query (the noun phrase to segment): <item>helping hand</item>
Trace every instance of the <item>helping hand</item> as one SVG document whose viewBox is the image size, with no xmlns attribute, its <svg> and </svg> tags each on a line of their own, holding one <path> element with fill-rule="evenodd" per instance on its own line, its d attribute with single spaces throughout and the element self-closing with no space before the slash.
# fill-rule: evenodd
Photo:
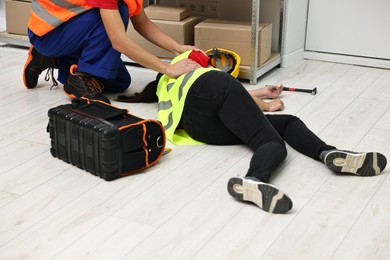
<svg viewBox="0 0 390 260">
<path fill-rule="evenodd" d="M 164 74 L 172 78 L 175 78 L 188 72 L 196 69 L 201 67 L 198 63 L 189 59 L 184 59 L 172 64 L 168 65 Z"/>
<path fill-rule="evenodd" d="M 190 45 L 178 45 L 175 49 L 174 54 L 177 55 L 178 55 L 186 51 L 191 50 L 200 51 L 205 54 L 205 52 L 204 51 L 199 49 L 198 47 Z"/>
</svg>

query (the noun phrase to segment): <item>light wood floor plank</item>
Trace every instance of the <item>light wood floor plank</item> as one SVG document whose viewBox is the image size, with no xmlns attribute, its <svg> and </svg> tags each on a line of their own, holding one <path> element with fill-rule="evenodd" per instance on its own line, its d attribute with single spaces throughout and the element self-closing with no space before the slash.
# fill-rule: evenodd
<svg viewBox="0 0 390 260">
<path fill-rule="evenodd" d="M 20 140 L 13 143 L 6 148 L 8 149 L 0 149 L 0 161 L 1 169 L 0 176 L 6 172 L 14 168 L 23 163 L 32 159 L 48 150 L 48 146 L 36 143 L 35 143 Z"/>
<path fill-rule="evenodd" d="M 377 129 L 390 130 L 390 108 L 377 123 L 377 124 L 373 127 Z"/>
<path fill-rule="evenodd" d="M 333 259 L 388 259 L 390 255 L 388 235 L 390 231 L 390 190 L 389 165 L 380 176 L 365 178 L 332 174 L 321 162 L 305 157 L 289 147 L 287 159 L 276 171 L 272 183 L 288 194 L 294 203 L 292 211 L 285 215 L 275 215 L 264 212 L 252 204 L 236 202 L 226 191 L 227 180 L 233 176 L 245 176 L 253 153 L 243 145 L 231 146 L 177 146 L 167 143 L 173 150 L 154 167 L 135 175 L 108 182 L 50 155 L 50 139 L 46 129 L 48 121 L 47 112 L 50 108 L 71 102 L 60 85 L 51 89 L 51 82 L 45 82 L 43 72 L 35 89 L 28 90 L 23 86 L 22 73 L 28 49 L 2 46 L 0 52 L 0 172 L 0 259 L 223 259 L 279 259 Z M 378 151 L 390 157 L 390 71 L 381 69 L 309 60 L 305 60 L 287 68 L 275 68 L 261 77 L 255 87 L 245 80 L 241 81 L 247 90 L 268 84 L 283 84 L 289 87 L 309 88 L 318 87 L 317 95 L 285 91 L 281 97 L 286 107 L 285 111 L 275 113 L 290 113 L 298 116 L 325 141 L 341 148 L 362 151 Z M 108 94 L 113 104 L 143 118 L 157 118 L 157 104 L 131 104 L 114 101 L 118 94 Z M 155 79 L 156 72 L 138 67 L 128 66 L 132 79 L 132 85 L 124 94 L 138 92 L 149 82 Z"/>
<path fill-rule="evenodd" d="M 385 100 L 389 101 L 390 99 L 390 95 L 388 89 L 390 82 L 390 70 L 380 70 L 384 73 L 374 82 L 368 87 L 366 89 L 361 95 L 362 98 L 368 98 L 372 99 Z"/>
<path fill-rule="evenodd" d="M 258 236 L 263 241 L 253 241 L 258 234 L 265 232 L 264 224 L 272 223 L 269 230 L 276 238 L 290 221 L 294 218 L 293 214 L 278 216 L 270 214 L 259 214 L 260 209 L 250 204 L 243 204 L 239 203 L 223 192 L 219 192 L 227 189 L 227 182 L 230 177 L 235 176 L 243 176 L 242 169 L 246 168 L 249 162 L 251 156 L 248 155 L 240 160 L 215 181 L 210 177 L 204 180 L 210 183 L 208 187 L 168 220 L 146 240 L 128 253 L 124 259 L 239 259 L 240 253 L 232 254 L 235 249 L 238 251 L 243 248 L 247 249 L 248 243 L 256 245 L 256 253 L 257 257 L 261 251 L 258 246 L 265 240 L 263 236 Z M 240 222 L 239 224 L 235 223 L 232 219 Z M 222 229 L 224 234 L 220 234 Z"/>
<path fill-rule="evenodd" d="M 84 193 L 80 194 L 64 192 L 68 197 L 73 196 L 72 201 L 60 208 L 13 239 L 3 246 L 1 251 L 4 257 L 19 259 L 25 258 L 44 259 L 52 258 L 96 227 L 108 218 L 119 208 L 126 204 L 129 200 L 133 199 L 143 192 L 156 182 L 159 178 L 163 177 L 165 171 L 156 167 L 146 174 L 139 174 L 113 182 L 106 182 L 98 178 L 79 169 L 74 168 L 74 173 L 68 173 L 69 178 L 79 176 L 90 180 L 83 181 L 78 181 L 77 185 L 95 184 L 87 190 L 83 187 Z M 109 234 L 111 231 L 106 229 Z"/>
<path fill-rule="evenodd" d="M 390 189 L 390 179 L 387 174 L 384 181 L 375 194 L 370 202 L 352 228 L 333 256 L 333 259 L 354 259 L 358 260 L 371 259 L 381 259 L 385 260 L 390 258 L 390 241 L 388 237 L 390 233 L 390 198 L 387 193 Z"/>
<path fill-rule="evenodd" d="M 204 149 L 189 159 L 181 167 L 174 170 L 167 176 L 154 186 L 150 191 L 124 207 L 114 215 L 117 216 L 137 222 L 158 227 L 174 215 L 179 210 L 200 193 L 224 172 L 230 168 L 248 152 L 247 148 L 242 148 L 231 146 L 226 147 L 216 146 L 208 146 L 208 149 Z"/>
<path fill-rule="evenodd" d="M 293 85 L 288 87 L 298 88 L 309 89 L 317 88 L 317 94 L 313 95 L 308 93 L 294 92 L 285 91 L 282 95 L 282 99 L 284 100 L 285 104 L 285 113 L 295 114 L 299 114 L 302 109 L 310 109 L 309 107 L 314 103 L 318 102 L 317 100 L 324 97 L 326 95 L 326 91 L 345 74 L 347 74 L 351 69 L 351 65 L 341 65 L 329 63 L 322 63 L 314 70 L 310 73 L 298 79 Z M 311 116 L 316 115 L 323 111 L 312 110 Z M 309 123 L 310 123 L 309 119 L 303 116 L 302 120 L 303 119 Z"/>
<path fill-rule="evenodd" d="M 79 196 L 101 181 L 97 179 L 92 180 L 80 170 L 73 168 L 68 171 L 64 172 L 37 188 L 19 197 L 12 202 L 7 204 L 0 208 L 0 250 L 2 258 L 9 257 L 15 257 L 18 253 L 20 258 L 25 255 L 29 255 L 24 243 L 9 245 L 14 238 L 27 231 L 33 226 L 74 200 L 77 201 Z M 37 238 L 35 234 L 30 233 L 24 241 L 28 244 L 30 242 L 38 242 Z M 47 227 L 43 226 L 42 231 Z"/>
<path fill-rule="evenodd" d="M 382 118 L 386 111 L 388 111 L 390 107 L 390 102 L 386 101 L 382 101 L 370 100 L 358 98 L 347 108 L 338 115 L 329 125 L 326 129 L 319 134 L 322 139 L 335 146 L 341 149 L 345 149 L 354 150 L 356 145 L 378 121 Z"/>
<path fill-rule="evenodd" d="M 328 180 L 304 207 L 298 216 L 291 222 L 282 235 L 280 235 L 266 253 L 283 258 L 290 259 L 330 259 L 351 229 L 364 210 L 369 204 L 376 191 L 388 175 L 383 175 L 368 179 L 351 176 L 339 176 L 333 175 Z"/>
<path fill-rule="evenodd" d="M 53 158 L 49 151 L 47 151 L 41 154 L 1 175 L 0 182 L 0 190 L 6 191 L 13 194 L 17 194 L 22 195 L 33 189 L 45 184 L 49 180 L 55 177 L 59 174 L 66 171 L 73 166 L 69 164 L 65 164 L 60 160 L 53 160 Z"/>
<path fill-rule="evenodd" d="M 6 192 L 0 191 L 0 207 L 2 207 L 8 203 L 15 200 L 18 196 L 17 195 Z"/>
<path fill-rule="evenodd" d="M 367 88 L 367 84 L 372 84 L 384 71 L 373 70 L 366 68 L 354 67 L 345 71 L 344 74 L 337 78 L 333 83 L 322 90 L 315 99 L 311 100 L 309 104 L 301 109 L 297 114 L 310 128 L 313 132 L 318 134 L 352 103 L 360 94 L 363 91 Z M 290 101 L 290 103 L 294 103 L 294 101 Z M 343 65 L 341 68 L 345 68 Z M 364 76 L 365 80 L 362 79 Z"/>
<path fill-rule="evenodd" d="M 95 259 L 93 260 L 122 259 L 130 251 L 134 250 L 141 241 L 145 240 L 156 228 L 129 221 L 124 219 L 113 217 L 109 217 L 104 221 L 89 232 L 59 253 L 53 259 L 59 260 L 62 259 L 66 260 L 73 259 Z"/>
<path fill-rule="evenodd" d="M 0 147 L 6 147 L 17 141 L 33 134 L 37 132 L 43 132 L 42 130 L 47 126 L 48 122 L 47 109 L 40 109 L 40 110 L 29 113 L 28 116 L 24 116 L 20 118 L 17 118 L 1 126 L 0 131 Z M 45 138 L 47 139 L 48 134 L 45 134 Z"/>
</svg>

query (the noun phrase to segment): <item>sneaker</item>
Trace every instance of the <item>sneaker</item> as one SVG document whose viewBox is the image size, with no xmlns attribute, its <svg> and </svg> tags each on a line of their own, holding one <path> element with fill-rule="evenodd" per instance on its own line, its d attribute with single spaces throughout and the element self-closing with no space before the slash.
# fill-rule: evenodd
<svg viewBox="0 0 390 260">
<path fill-rule="evenodd" d="M 28 57 L 24 67 L 23 74 L 23 79 L 25 87 L 29 89 L 33 88 L 37 86 L 39 76 L 43 70 L 49 69 L 48 70 L 45 80 L 48 81 L 50 77 L 50 72 L 53 83 L 53 87 L 54 86 L 58 85 L 57 81 L 54 79 L 53 72 L 55 68 L 58 68 L 55 58 L 50 58 L 45 56 L 41 54 L 31 45 L 28 53 Z"/>
<path fill-rule="evenodd" d="M 228 182 L 228 191 L 231 196 L 240 201 L 247 201 L 251 202 L 255 204 L 262 209 L 267 212 L 274 213 L 286 213 L 291 209 L 293 204 L 290 198 L 276 187 L 267 183 L 264 183 L 254 178 L 252 179 L 247 178 L 233 177 Z"/>
<path fill-rule="evenodd" d="M 374 152 L 366 153 L 359 153 L 347 151 L 337 150 L 333 150 L 326 155 L 324 159 L 325 164 L 328 168 L 334 172 L 338 173 L 342 173 L 353 174 L 360 176 L 374 176 L 379 174 L 386 167 L 387 161 L 386 157 L 382 154 Z"/>
<path fill-rule="evenodd" d="M 77 65 L 72 65 L 70 69 L 70 73 L 64 86 L 64 90 L 67 95 L 71 98 L 76 98 L 83 97 L 88 98 L 92 100 L 99 100 L 111 104 L 108 98 L 101 93 L 104 87 L 102 83 L 97 79 L 90 74 L 81 72 L 77 69 Z"/>
</svg>

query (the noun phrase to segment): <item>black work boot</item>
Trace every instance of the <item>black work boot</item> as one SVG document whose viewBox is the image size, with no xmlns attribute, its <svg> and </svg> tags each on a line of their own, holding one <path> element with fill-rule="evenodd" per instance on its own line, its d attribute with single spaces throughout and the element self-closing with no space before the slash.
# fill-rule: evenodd
<svg viewBox="0 0 390 260">
<path fill-rule="evenodd" d="M 57 63 L 55 58 L 50 58 L 45 56 L 41 54 L 31 45 L 28 53 L 28 57 L 24 67 L 23 75 L 23 79 L 25 87 L 29 89 L 33 88 L 37 86 L 39 76 L 43 70 L 49 69 L 47 74 L 44 80 L 48 81 L 50 77 L 50 71 L 53 82 L 53 85 L 56 87 L 57 83 L 53 76 L 53 70 L 58 67 Z"/>
<path fill-rule="evenodd" d="M 84 97 L 93 100 L 99 100 L 104 102 L 110 104 L 110 102 L 108 98 L 101 93 L 104 87 L 102 83 L 97 79 L 90 74 L 81 72 L 77 69 L 77 65 L 72 65 L 70 69 L 70 73 L 64 86 L 64 90 L 67 95 L 71 98 L 75 98 Z"/>
</svg>

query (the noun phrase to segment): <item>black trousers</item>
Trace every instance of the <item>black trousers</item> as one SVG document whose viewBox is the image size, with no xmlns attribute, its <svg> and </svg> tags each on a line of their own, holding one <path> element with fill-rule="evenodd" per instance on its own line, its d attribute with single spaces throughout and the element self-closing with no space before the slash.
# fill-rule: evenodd
<svg viewBox="0 0 390 260">
<path fill-rule="evenodd" d="M 269 182 L 274 171 L 283 161 L 287 154 L 285 142 L 299 152 L 314 159 L 319 160 L 320 153 L 325 150 L 336 149 L 324 142 L 311 131 L 307 127 L 300 119 L 292 115 L 265 115 L 257 105 L 247 91 L 240 82 L 226 73 L 217 71 L 211 71 L 198 78 L 191 87 L 187 96 L 182 117 L 182 124 L 187 133 L 196 140 L 215 145 L 247 144 L 254 152 L 246 176 L 253 176 L 264 182 Z"/>
</svg>

